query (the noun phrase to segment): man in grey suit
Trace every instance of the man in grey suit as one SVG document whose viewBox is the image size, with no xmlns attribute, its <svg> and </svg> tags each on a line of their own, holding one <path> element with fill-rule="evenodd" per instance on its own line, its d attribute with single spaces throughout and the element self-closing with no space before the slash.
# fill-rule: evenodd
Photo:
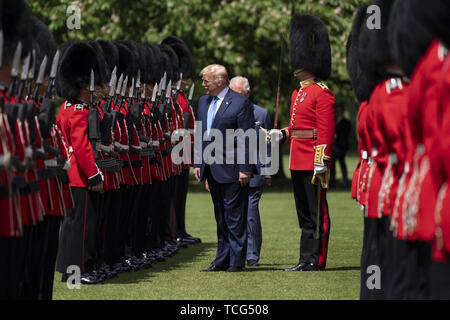
<svg viewBox="0 0 450 320">
<path fill-rule="evenodd" d="M 263 176 L 259 174 L 252 176 L 249 185 L 247 227 L 248 237 L 246 258 L 248 266 L 258 266 L 259 264 L 260 255 L 262 240 L 262 230 L 259 209 L 259 203 L 264 187 L 270 186 L 271 180 L 271 176 Z M 272 129 L 270 117 L 267 111 L 263 108 L 253 104 L 253 110 L 255 121 L 260 124 L 256 126 L 256 130 L 260 130 L 259 127 L 260 126 L 268 130 Z M 247 78 L 240 76 L 236 76 L 230 80 L 230 88 L 248 98 L 251 94 L 249 82 Z M 260 169 L 263 165 L 258 161 L 257 169 L 260 173 Z M 259 139 L 259 132 L 256 133 Z M 270 147 L 268 147 L 268 152 L 270 152 Z"/>
</svg>

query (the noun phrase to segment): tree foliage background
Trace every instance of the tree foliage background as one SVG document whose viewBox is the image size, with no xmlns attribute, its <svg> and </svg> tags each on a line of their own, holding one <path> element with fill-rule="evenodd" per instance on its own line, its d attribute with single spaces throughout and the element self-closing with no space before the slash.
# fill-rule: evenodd
<svg viewBox="0 0 450 320">
<path fill-rule="evenodd" d="M 193 74 L 197 76 L 201 68 L 211 63 L 219 63 L 226 66 L 231 76 L 240 74 L 249 78 L 253 93 L 251 99 L 256 103 L 268 109 L 273 119 L 275 108 L 281 47 L 284 46 L 284 56 L 282 62 L 280 105 L 278 120 L 278 127 L 288 124 L 290 96 L 292 90 L 299 84 L 293 79 L 289 61 L 289 29 L 291 17 L 296 13 L 311 14 L 320 18 L 328 28 L 332 50 L 332 74 L 327 83 L 336 96 L 336 103 L 343 106 L 355 123 L 357 104 L 352 91 L 346 70 L 346 44 L 355 12 L 365 0 L 300 0 L 296 1 L 280 0 L 146 0 L 133 1 L 121 0 L 29 0 L 30 7 L 36 16 L 48 25 L 54 36 L 58 46 L 68 41 L 91 39 L 117 40 L 128 39 L 140 42 L 153 42 L 160 43 L 166 36 L 174 35 L 183 39 L 191 49 L 193 61 Z M 70 5 L 77 5 L 81 11 L 81 28 L 70 30 L 65 23 L 72 12 L 66 12 Z M 203 94 L 199 77 L 195 77 L 197 98 Z"/>
</svg>

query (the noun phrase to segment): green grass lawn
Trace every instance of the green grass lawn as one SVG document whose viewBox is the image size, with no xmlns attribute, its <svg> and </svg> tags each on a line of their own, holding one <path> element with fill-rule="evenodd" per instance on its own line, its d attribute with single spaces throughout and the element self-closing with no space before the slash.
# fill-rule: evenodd
<svg viewBox="0 0 450 320">
<path fill-rule="evenodd" d="M 291 300 L 306 299 L 359 299 L 360 259 L 362 240 L 362 226 L 363 218 L 356 203 L 350 199 L 350 190 L 330 190 L 327 195 L 331 219 L 331 230 L 328 253 L 327 270 L 320 272 L 284 272 L 283 268 L 293 266 L 298 262 L 300 231 L 295 211 L 294 201 L 289 179 L 281 183 L 276 184 L 265 192 L 260 202 L 260 208 L 263 231 L 263 243 L 259 267 L 247 267 L 245 272 L 239 273 L 216 272 L 212 273 L 201 273 L 201 269 L 208 267 L 215 256 L 216 244 L 216 228 L 210 195 L 197 186 L 193 186 L 187 201 L 187 229 L 191 234 L 202 238 L 202 243 L 182 249 L 175 255 L 149 269 L 124 274 L 101 285 L 83 286 L 78 290 L 69 290 L 65 283 L 60 282 L 60 274 L 55 275 L 54 299 L 150 299 L 157 300 L 190 299 L 196 300 L 235 299 Z M 350 178 L 357 159 L 351 156 L 348 161 Z"/>
</svg>

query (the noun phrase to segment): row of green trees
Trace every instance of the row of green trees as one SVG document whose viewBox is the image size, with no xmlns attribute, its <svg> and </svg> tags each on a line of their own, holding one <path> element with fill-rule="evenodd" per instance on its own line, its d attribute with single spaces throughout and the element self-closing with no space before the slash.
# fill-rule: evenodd
<svg viewBox="0 0 450 320">
<path fill-rule="evenodd" d="M 349 35 L 354 13 L 365 0 L 305 0 L 301 1 L 275 0 L 143 0 L 136 1 L 122 0 L 30 0 L 29 3 L 34 14 L 50 27 L 58 45 L 71 40 L 97 39 L 114 40 L 129 39 L 141 42 L 159 42 L 167 36 L 174 35 L 183 39 L 192 51 L 194 74 L 198 74 L 202 67 L 210 63 L 220 63 L 227 67 L 231 76 L 240 74 L 249 78 L 253 93 L 252 100 L 269 110 L 273 116 L 275 108 L 281 46 L 285 48 L 282 64 L 280 106 L 278 126 L 282 126 L 288 123 L 290 93 L 298 84 L 294 81 L 289 63 L 288 41 L 290 20 L 295 13 L 313 14 L 323 20 L 329 31 L 332 50 L 333 66 L 331 77 L 327 83 L 330 88 L 335 93 L 337 104 L 343 105 L 353 118 L 356 113 L 356 104 L 346 70 L 346 42 Z M 68 29 L 67 22 L 75 12 L 67 9 L 73 4 L 80 9 L 80 29 Z M 195 96 L 203 94 L 198 76 L 195 80 L 198 89 Z"/>
</svg>

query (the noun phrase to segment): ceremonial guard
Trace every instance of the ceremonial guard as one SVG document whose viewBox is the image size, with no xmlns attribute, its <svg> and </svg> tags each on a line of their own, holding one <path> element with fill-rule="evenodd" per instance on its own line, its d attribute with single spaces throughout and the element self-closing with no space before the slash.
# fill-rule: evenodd
<svg viewBox="0 0 450 320">
<path fill-rule="evenodd" d="M 90 129 L 88 123 L 88 118 L 92 104 L 92 94 L 86 88 L 89 84 L 92 88 L 92 75 L 101 75 L 100 63 L 95 51 L 87 42 L 74 42 L 67 45 L 62 55 L 56 80 L 56 87 L 58 95 L 65 99 L 59 110 L 56 123 L 58 128 L 62 133 L 69 150 L 70 164 L 69 176 L 71 188 L 75 204 L 74 208 L 67 211 L 62 224 L 61 229 L 57 263 L 57 271 L 63 274 L 63 282 L 69 274 L 75 271 L 68 268 L 78 267 L 81 274 L 81 283 L 93 284 L 100 281 L 98 275 L 94 273 L 97 260 L 97 236 L 96 231 L 99 206 L 99 193 L 103 191 L 103 184 L 104 178 L 95 162 L 94 151 L 90 142 L 88 133 Z M 97 78 L 97 84 L 101 85 L 101 79 Z"/>
<path fill-rule="evenodd" d="M 302 233 L 300 241 L 300 256 L 299 263 L 294 267 L 285 269 L 285 271 L 308 271 L 323 270 L 326 264 L 330 226 L 330 220 L 326 198 L 329 176 L 329 167 L 332 151 L 332 143 L 334 135 L 334 105 L 335 99 L 332 92 L 321 80 L 326 80 L 331 74 L 331 52 L 328 32 L 324 24 L 316 16 L 297 14 L 291 21 L 290 46 L 290 62 L 294 72 L 294 77 L 300 81 L 300 87 L 292 92 L 289 126 L 281 130 L 274 129 L 269 132 L 272 139 L 290 142 L 290 157 L 289 164 L 293 185 L 294 195 L 299 223 Z"/>
</svg>

